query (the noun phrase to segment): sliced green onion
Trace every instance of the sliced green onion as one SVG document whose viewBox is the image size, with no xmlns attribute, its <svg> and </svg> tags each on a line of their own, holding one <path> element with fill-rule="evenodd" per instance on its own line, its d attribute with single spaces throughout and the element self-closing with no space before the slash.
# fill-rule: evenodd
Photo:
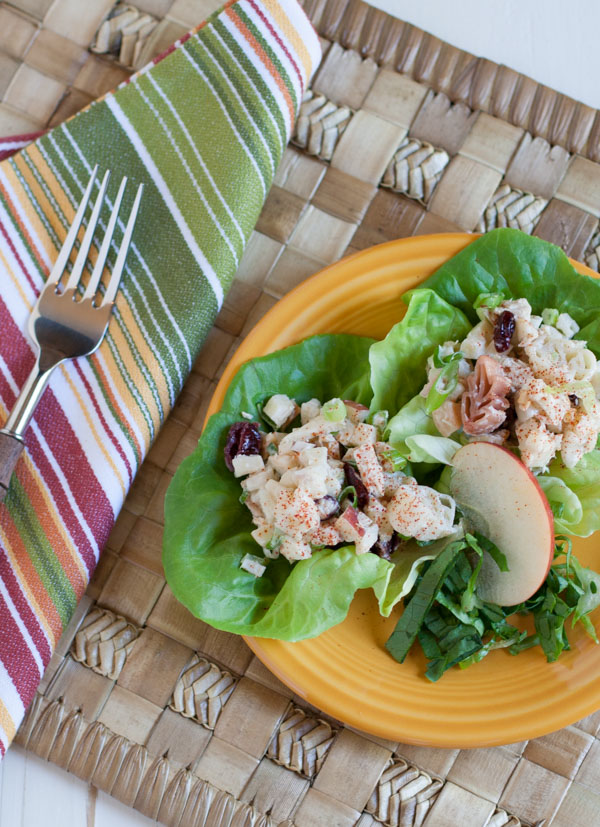
<svg viewBox="0 0 600 827">
<path fill-rule="evenodd" d="M 321 413 L 326 420 L 330 422 L 341 422 L 346 418 L 347 414 L 346 407 L 343 401 L 337 397 L 325 403 L 322 407 Z"/>
<path fill-rule="evenodd" d="M 267 447 L 267 452 L 272 455 L 273 455 L 278 453 L 278 446 L 274 443 L 270 443 Z"/>
<path fill-rule="evenodd" d="M 353 499 L 352 504 L 355 509 L 358 503 L 358 499 L 355 486 L 346 486 L 341 492 L 338 498 L 338 502 L 341 503 L 345 497 L 352 496 Z"/>
<path fill-rule="evenodd" d="M 492 310 L 500 305 L 505 300 L 502 293 L 480 293 L 477 297 L 473 305 L 473 307 L 477 313 L 478 317 L 483 321 L 486 317 L 486 311 Z"/>
<path fill-rule="evenodd" d="M 407 466 L 408 460 L 406 456 L 402 454 L 400 450 L 396 449 L 382 451 L 382 456 L 392 464 L 394 472 L 402 470 Z"/>
<path fill-rule="evenodd" d="M 377 428 L 378 432 L 382 434 L 386 428 L 389 418 L 389 412 L 386 410 L 379 410 L 368 415 L 366 422 L 372 425 Z"/>
<path fill-rule="evenodd" d="M 454 362 L 458 362 L 464 357 L 462 352 L 459 351 L 450 353 L 446 355 L 442 355 L 442 346 L 440 345 L 433 357 L 433 363 L 435 368 L 442 368 L 445 366 Z"/>
<path fill-rule="evenodd" d="M 242 504 L 244 504 L 245 503 L 249 496 L 249 492 L 244 490 L 240 496 L 238 501 Z"/>
<path fill-rule="evenodd" d="M 281 545 L 282 539 L 282 535 L 275 531 L 272 536 L 270 540 L 265 544 L 265 548 L 271 551 L 275 550 Z"/>
<path fill-rule="evenodd" d="M 545 308 L 542 312 L 542 322 L 546 325 L 554 326 L 558 320 L 559 316 L 559 311 L 554 308 Z"/>
<path fill-rule="evenodd" d="M 430 414 L 434 411 L 439 408 L 455 389 L 458 383 L 459 359 L 454 359 L 444 366 L 431 388 L 426 399 L 425 408 L 426 413 Z M 454 355 L 462 358 L 462 354 L 456 354 Z"/>
</svg>

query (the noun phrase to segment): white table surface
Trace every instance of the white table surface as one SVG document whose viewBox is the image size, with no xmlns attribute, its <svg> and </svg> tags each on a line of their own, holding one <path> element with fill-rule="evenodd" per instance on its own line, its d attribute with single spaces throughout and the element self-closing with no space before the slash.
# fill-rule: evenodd
<svg viewBox="0 0 600 827">
<path fill-rule="evenodd" d="M 595 108 L 600 108 L 600 51 L 597 46 L 597 25 L 600 21 L 600 2 L 595 0 L 517 0 L 405 0 L 366 0 L 371 4 L 415 25 L 464 50 L 510 67 Z"/>
<path fill-rule="evenodd" d="M 569 0 L 567 15 L 564 0 L 457 0 L 371 0 L 371 4 L 428 31 L 460 48 L 509 66 L 547 85 L 596 108 L 600 108 L 600 50 L 597 45 L 600 17 L 600 0 Z M 0 827 L 139 827 L 156 823 L 57 767 L 13 745 L 0 766 Z"/>
</svg>

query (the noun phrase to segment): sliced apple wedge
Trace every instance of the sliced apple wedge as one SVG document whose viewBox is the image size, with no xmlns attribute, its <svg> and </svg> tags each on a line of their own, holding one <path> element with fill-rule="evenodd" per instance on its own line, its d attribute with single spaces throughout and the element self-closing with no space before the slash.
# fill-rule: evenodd
<svg viewBox="0 0 600 827">
<path fill-rule="evenodd" d="M 453 459 L 453 469 L 450 486 L 452 495 L 465 517 L 467 530 L 479 532 L 491 540 L 506 556 L 509 570 L 502 573 L 489 555 L 485 553 L 476 592 L 484 601 L 506 606 L 513 606 L 526 600 L 534 594 L 546 578 L 553 558 L 554 540 L 554 528 L 553 515 L 547 500 L 535 477 L 515 455 L 500 446 L 483 442 L 475 442 L 464 446 L 458 450 Z"/>
</svg>

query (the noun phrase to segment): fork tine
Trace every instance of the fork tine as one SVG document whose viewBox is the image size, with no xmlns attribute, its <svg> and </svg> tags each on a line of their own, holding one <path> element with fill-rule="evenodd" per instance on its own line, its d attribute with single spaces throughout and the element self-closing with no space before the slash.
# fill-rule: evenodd
<svg viewBox="0 0 600 827">
<path fill-rule="evenodd" d="M 105 193 L 110 175 L 110 170 L 107 170 L 101 183 L 99 193 L 96 199 L 77 257 L 65 289 L 76 288 L 80 280 L 88 255 L 104 198 Z"/>
<path fill-rule="evenodd" d="M 126 175 L 122 180 L 105 233 L 92 275 L 83 296 L 83 299 L 93 298 L 97 290 L 104 268 L 114 232 L 114 230 L 118 217 L 120 206 L 127 182 Z"/>
<path fill-rule="evenodd" d="M 95 180 L 98 169 L 98 164 L 96 164 L 93 170 L 85 191 L 77 210 L 73 221 L 61 248 L 55 263 L 48 277 L 48 283 L 53 283 L 58 284 L 62 275 L 70 255 L 80 227 Z"/>
<path fill-rule="evenodd" d="M 103 306 L 114 301 L 120 282 L 132 236 L 144 185 L 140 184 L 131 210 L 127 224 L 119 250 L 117 258 L 102 304 Z"/>
</svg>

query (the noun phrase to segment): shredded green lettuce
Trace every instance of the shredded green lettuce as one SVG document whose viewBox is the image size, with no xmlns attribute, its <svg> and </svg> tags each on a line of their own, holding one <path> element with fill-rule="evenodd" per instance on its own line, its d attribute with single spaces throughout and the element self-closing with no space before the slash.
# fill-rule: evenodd
<svg viewBox="0 0 600 827">
<path fill-rule="evenodd" d="M 429 661 L 425 674 L 429 680 L 436 681 L 451 667 L 457 665 L 464 668 L 478 662 L 495 648 L 506 648 L 513 655 L 539 644 L 549 662 L 553 662 L 570 646 L 565 626 L 570 617 L 572 626 L 580 622 L 589 636 L 598 644 L 598 638 L 588 615 L 600 606 L 600 575 L 581 565 L 573 555 L 567 538 L 557 537 L 554 563 L 545 582 L 531 598 L 518 606 L 503 607 L 481 601 L 476 594 L 477 580 L 484 552 L 490 553 L 502 570 L 507 571 L 506 558 L 486 537 L 467 535 L 461 540 L 453 540 L 432 562 L 424 564 L 411 592 L 405 599 L 404 611 L 386 645 L 388 651 L 398 662 L 403 662 L 417 639 Z M 535 632 L 530 635 L 510 623 L 508 619 L 517 614 L 533 616 Z"/>
</svg>

